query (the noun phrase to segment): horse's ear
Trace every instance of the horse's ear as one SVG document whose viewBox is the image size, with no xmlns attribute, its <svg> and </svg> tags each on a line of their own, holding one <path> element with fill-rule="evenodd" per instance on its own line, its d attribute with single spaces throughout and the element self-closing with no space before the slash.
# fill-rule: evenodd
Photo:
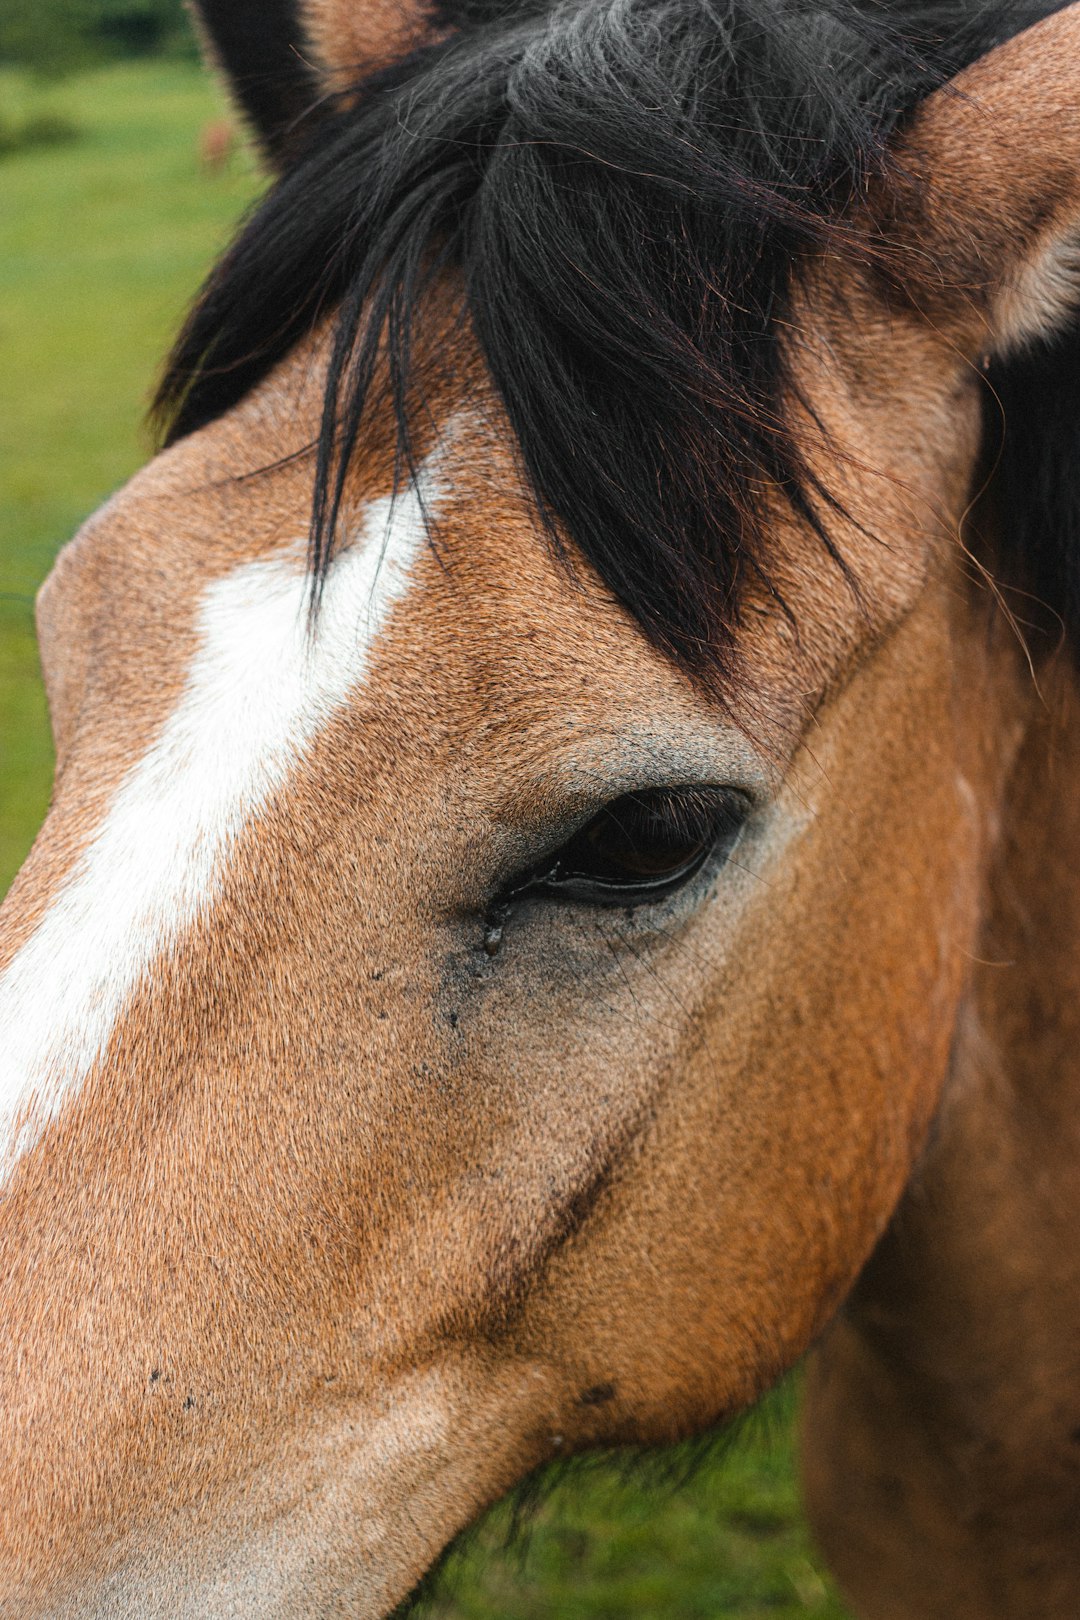
<svg viewBox="0 0 1080 1620">
<path fill-rule="evenodd" d="M 999 561 L 1036 601 L 1048 604 L 1066 635 L 1080 660 L 1080 465 L 1076 454 L 1080 413 L 1080 4 L 1057 11 L 983 57 L 922 105 L 900 145 L 885 208 L 884 240 L 901 251 L 900 276 L 906 291 L 952 349 L 957 367 L 986 369 L 985 438 L 1001 520 Z"/>
<path fill-rule="evenodd" d="M 308 60 L 300 0 L 187 0 L 209 60 L 223 77 L 255 132 L 266 156 L 274 167 L 282 167 L 320 93 L 319 81 Z"/>
<path fill-rule="evenodd" d="M 345 90 L 365 76 L 392 63 L 448 30 L 441 14 L 426 0 L 188 0 L 211 62 L 225 78 L 272 164 L 280 168 L 303 139 L 310 120 L 328 91 Z"/>
<path fill-rule="evenodd" d="M 343 92 L 369 74 L 393 64 L 414 50 L 448 33 L 451 16 L 456 21 L 456 13 L 433 0 L 303 0 L 307 40 L 314 60 L 327 87 Z"/>
<path fill-rule="evenodd" d="M 1080 310 L 1080 4 L 1071 4 L 997 47 L 928 99 L 917 112 L 899 148 L 892 204 L 900 209 L 887 231 L 903 247 L 909 285 L 925 285 L 929 311 L 967 357 L 1003 357 L 1037 339 L 1051 339 L 1075 321 Z"/>
</svg>

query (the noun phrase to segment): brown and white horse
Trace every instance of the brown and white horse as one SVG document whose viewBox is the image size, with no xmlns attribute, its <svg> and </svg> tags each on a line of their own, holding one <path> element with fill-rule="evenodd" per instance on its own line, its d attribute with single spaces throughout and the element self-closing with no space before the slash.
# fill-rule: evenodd
<svg viewBox="0 0 1080 1620">
<path fill-rule="evenodd" d="M 1080 294 L 1080 6 L 1015 32 L 888 126 L 888 148 L 863 165 L 843 86 L 856 45 L 836 53 L 805 6 L 596 0 L 509 20 L 479 3 L 435 15 L 351 0 L 203 1 L 203 25 L 282 178 L 207 290 L 166 389 L 173 441 L 64 551 L 40 597 L 39 629 L 58 757 L 53 805 L 1 914 L 0 1613 L 7 1620 L 385 1616 L 476 1513 L 536 1465 L 571 1449 L 683 1437 L 747 1406 L 814 1342 L 806 1434 L 808 1504 L 860 1616 L 1075 1619 L 1080 1605 L 1080 705 L 1071 655 L 1038 626 L 1042 563 L 1016 541 L 1035 508 L 1068 529 L 1064 482 L 1025 477 L 1008 435 L 1043 423 L 1070 445 L 1068 340 Z M 409 260 L 426 292 L 409 310 L 376 278 L 336 325 L 329 276 L 346 251 L 303 231 L 349 162 L 358 181 L 337 213 L 345 245 L 356 208 L 380 255 L 400 241 L 384 168 L 425 148 L 407 198 L 452 197 Z M 639 229 L 643 194 L 679 221 L 706 136 L 743 163 L 710 226 L 728 257 L 709 257 L 692 231 Z M 773 243 L 766 300 L 759 240 L 737 285 L 724 277 L 761 208 L 779 232 L 814 212 L 803 147 L 851 140 L 850 174 L 801 235 Z M 548 137 L 524 138 L 531 97 L 586 84 L 553 186 L 512 208 Z M 519 290 L 524 366 L 479 288 L 500 243 Z M 497 79 L 500 114 L 434 149 L 431 118 Z M 630 131 L 657 111 L 679 149 L 606 156 L 618 105 Z M 587 198 L 614 280 L 578 275 L 597 241 L 543 228 Z M 538 430 L 523 401 L 557 349 L 567 386 Z M 656 344 L 618 276 L 644 286 L 658 254 Z M 699 490 L 700 528 L 653 536 Z M 625 540 L 595 538 L 626 491 Z M 1006 408 L 1005 444 L 987 401 L 987 364 Z M 699 558 L 731 574 L 714 602 Z M 316 471 L 316 572 L 307 546 Z"/>
</svg>

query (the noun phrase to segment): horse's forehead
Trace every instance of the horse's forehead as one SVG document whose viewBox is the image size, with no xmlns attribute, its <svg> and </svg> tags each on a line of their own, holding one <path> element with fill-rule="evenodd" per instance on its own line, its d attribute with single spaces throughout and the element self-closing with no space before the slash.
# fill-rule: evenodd
<svg viewBox="0 0 1080 1620">
<path fill-rule="evenodd" d="M 235 635 L 251 639 L 251 656 L 276 660 L 275 634 L 291 637 L 285 595 L 301 614 L 309 592 L 304 575 L 314 464 L 311 448 L 322 405 L 324 362 L 316 342 L 289 359 L 240 406 L 154 460 L 92 521 L 64 556 L 44 594 L 40 618 L 50 699 L 61 732 L 66 712 L 76 708 L 89 724 L 101 710 L 104 741 L 125 710 L 126 753 L 151 736 L 177 702 L 204 635 L 207 604 L 228 599 Z M 570 571 L 555 558 L 524 483 L 510 428 L 495 398 L 477 392 L 468 408 L 450 392 L 434 404 L 418 490 L 390 501 L 396 450 L 391 413 L 373 417 L 348 472 L 339 555 L 330 572 L 329 594 L 363 639 L 375 623 L 363 604 L 381 573 L 369 564 L 385 552 L 390 566 L 404 567 L 400 547 L 408 549 L 408 608 L 380 638 L 383 687 L 423 682 L 429 694 L 452 687 L 455 712 L 464 726 L 490 721 L 475 705 L 490 706 L 512 686 L 527 704 L 541 691 L 548 709 L 568 699 L 598 711 L 629 683 L 663 700 L 678 677 L 583 564 Z M 758 725 L 767 713 L 800 706 L 880 630 L 867 606 L 878 600 L 884 617 L 896 616 L 922 583 L 924 560 L 895 543 L 909 516 L 890 522 L 889 547 L 867 543 L 868 523 L 856 524 L 840 544 L 867 588 L 858 601 L 841 571 L 827 563 L 819 541 L 778 511 L 768 566 L 782 585 L 783 606 L 767 598 L 743 616 L 738 677 L 731 698 Z M 833 414 L 841 436 L 857 443 L 860 467 L 875 455 L 868 412 L 852 413 L 846 396 Z M 903 480 L 873 480 L 873 526 Z M 811 392 L 822 395 L 821 365 L 812 365 Z M 259 592 L 278 601 L 276 619 Z M 786 730 L 793 717 L 775 714 Z"/>
<path fill-rule="evenodd" d="M 357 655 L 358 680 L 367 643 L 379 639 L 381 688 L 452 688 L 458 704 L 471 692 L 489 702 L 495 683 L 519 684 L 526 701 L 542 677 L 552 698 L 561 680 L 586 702 L 584 668 L 615 659 L 624 673 L 667 684 L 677 677 L 583 565 L 570 571 L 554 557 L 507 443 L 477 416 L 449 413 L 410 486 L 393 495 L 392 454 L 377 443 L 359 453 L 350 472 L 335 555 L 327 574 L 315 627 L 307 618 L 313 588 L 306 558 L 313 466 L 261 404 L 235 412 L 160 456 L 94 517 L 61 557 L 38 605 L 43 655 L 55 709 L 76 708 L 87 727 L 132 708 L 137 730 L 149 735 L 174 708 L 209 637 L 223 653 L 231 637 L 240 656 L 274 665 L 282 656 L 303 661 L 306 639 L 316 662 L 334 645 L 346 686 L 350 645 Z M 398 575 L 392 627 L 376 609 L 380 591 Z M 309 443 L 309 423 L 292 438 Z M 77 706 L 63 686 L 78 688 Z M 139 737 L 127 734 L 128 753 Z"/>
</svg>

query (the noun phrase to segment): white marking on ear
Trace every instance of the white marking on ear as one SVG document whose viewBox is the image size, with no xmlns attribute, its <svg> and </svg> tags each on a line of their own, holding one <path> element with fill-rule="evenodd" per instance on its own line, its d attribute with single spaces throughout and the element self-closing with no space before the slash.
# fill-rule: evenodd
<svg viewBox="0 0 1080 1620">
<path fill-rule="evenodd" d="M 316 635 L 308 633 L 307 578 L 301 552 L 248 563 L 208 587 L 197 620 L 201 640 L 178 705 L 143 758 L 123 780 L 103 822 L 37 928 L 0 977 L 0 1182 L 78 1089 L 105 1052 L 117 1019 L 154 964 L 212 904 L 231 851 L 245 827 L 283 785 L 309 743 L 364 679 L 372 643 L 409 585 L 409 572 L 425 541 L 423 506 L 435 506 L 429 479 L 421 488 L 371 504 L 356 542 L 337 556 L 328 571 Z"/>
</svg>

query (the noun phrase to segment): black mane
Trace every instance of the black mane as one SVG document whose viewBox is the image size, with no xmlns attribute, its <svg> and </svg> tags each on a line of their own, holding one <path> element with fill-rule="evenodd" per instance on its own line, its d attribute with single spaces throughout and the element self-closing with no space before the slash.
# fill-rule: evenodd
<svg viewBox="0 0 1080 1620">
<path fill-rule="evenodd" d="M 410 404 L 424 387 L 414 363 L 413 321 L 436 277 L 453 266 L 463 289 L 463 308 L 508 414 L 538 507 L 556 547 L 565 534 L 660 647 L 698 676 L 724 668 L 741 584 L 750 570 L 767 579 L 760 488 L 783 489 L 841 567 L 824 524 L 828 493 L 814 487 L 780 409 L 786 383 L 781 332 L 799 259 L 828 240 L 844 245 L 844 210 L 888 160 L 887 141 L 918 101 L 967 63 L 1057 4 L 891 3 L 880 0 L 575 0 L 552 7 L 444 0 L 440 15 L 459 31 L 359 87 L 357 95 L 314 116 L 306 147 L 256 210 L 207 283 L 177 343 L 155 407 L 171 442 L 210 422 L 241 399 L 301 337 L 336 309 L 336 338 L 317 457 L 312 534 L 314 575 L 321 580 L 331 553 L 343 482 L 371 397 L 381 333 L 387 346 L 402 472 L 411 465 Z"/>
</svg>

